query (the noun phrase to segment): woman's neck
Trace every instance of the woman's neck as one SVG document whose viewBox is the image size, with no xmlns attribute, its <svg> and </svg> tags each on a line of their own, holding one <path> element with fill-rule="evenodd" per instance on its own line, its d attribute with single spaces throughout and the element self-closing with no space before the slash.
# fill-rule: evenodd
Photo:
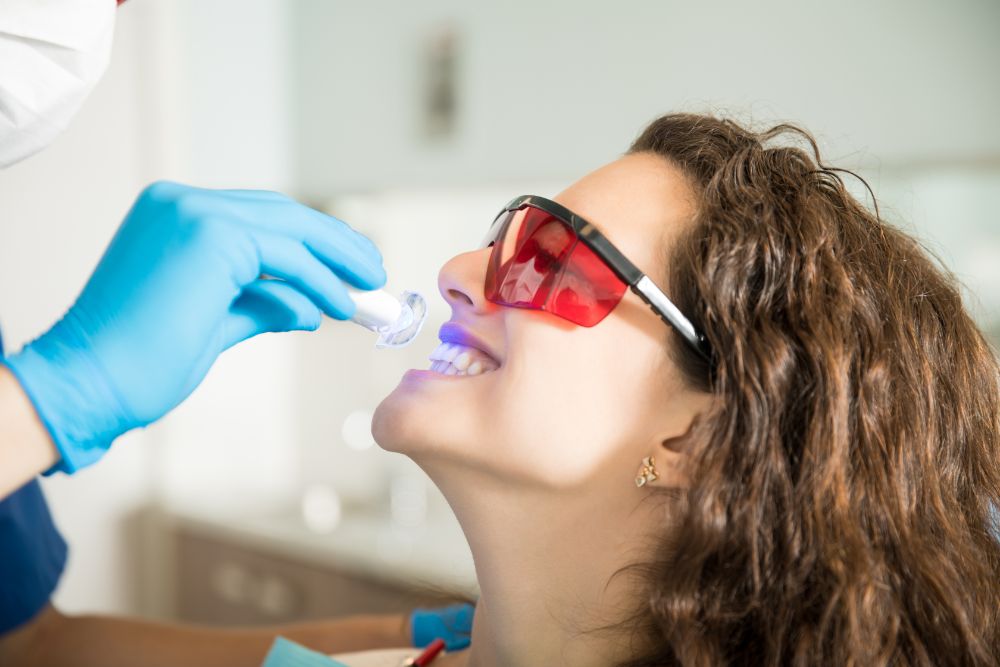
<svg viewBox="0 0 1000 667">
<path fill-rule="evenodd" d="M 530 491 L 465 470 L 460 473 L 433 465 L 425 467 L 444 492 L 463 527 L 473 553 L 481 592 L 467 662 L 470 667 L 523 667 L 533 665 L 607 665 L 627 655 L 631 637 L 614 626 L 634 611 L 638 593 L 633 578 L 621 570 L 648 555 L 643 537 L 651 533 L 652 522 L 661 527 L 665 516 L 662 505 L 642 502 L 641 492 L 597 480 L 585 489 Z M 628 478 L 614 480 L 618 485 L 630 482 Z"/>
</svg>

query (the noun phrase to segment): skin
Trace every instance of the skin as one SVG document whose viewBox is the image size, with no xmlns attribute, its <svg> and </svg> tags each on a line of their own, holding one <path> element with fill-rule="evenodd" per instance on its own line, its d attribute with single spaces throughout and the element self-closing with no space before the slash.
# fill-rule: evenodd
<svg viewBox="0 0 1000 667">
<path fill-rule="evenodd" d="M 662 540 L 670 525 L 670 494 L 658 491 L 685 487 L 684 455 L 674 447 L 675 439 L 687 433 L 695 416 L 708 407 L 709 397 L 686 388 L 666 352 L 670 329 L 631 291 L 607 318 L 592 328 L 580 327 L 547 313 L 499 306 L 485 300 L 484 281 L 490 249 L 480 249 L 454 256 L 440 271 L 438 288 L 452 309 L 452 319 L 479 338 L 502 364 L 496 371 L 473 377 L 446 377 L 410 371 L 377 409 L 372 427 L 376 440 L 383 448 L 408 455 L 436 481 L 460 520 L 473 552 L 481 591 L 470 650 L 444 658 L 441 665 L 509 666 L 533 664 L 586 666 L 611 664 L 630 653 L 627 633 L 593 631 L 622 619 L 639 598 L 635 580 L 614 573 L 649 556 L 653 539 Z M 692 218 L 690 193 L 681 174 L 661 157 L 638 153 L 612 162 L 571 185 L 555 199 L 598 226 L 638 267 L 658 282 L 666 272 L 666 252 Z M 660 480 L 639 490 L 633 482 L 643 458 L 654 455 Z"/>
<path fill-rule="evenodd" d="M 196 626 L 97 616 L 67 616 L 48 606 L 32 621 L 12 632 L 0 637 L 0 664 L 26 667 L 58 665 L 68 667 L 130 667 L 139 664 L 149 667 L 175 667 L 179 665 L 198 665 L 202 667 L 243 667 L 260 665 L 278 634 L 318 651 L 329 653 L 406 645 L 409 640 L 407 619 L 402 615 L 371 615 L 266 627 L 244 628 L 201 628 Z"/>
<path fill-rule="evenodd" d="M 18 381 L 5 365 L 0 364 L 0 460 L 3 464 L 0 468 L 0 499 L 4 498 L 59 461 L 59 454 L 48 432 L 41 422 L 33 406 Z"/>
</svg>

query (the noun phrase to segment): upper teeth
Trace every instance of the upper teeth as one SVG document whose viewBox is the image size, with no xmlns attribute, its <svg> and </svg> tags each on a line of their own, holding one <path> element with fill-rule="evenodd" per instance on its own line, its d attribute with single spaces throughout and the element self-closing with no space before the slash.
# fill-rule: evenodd
<svg viewBox="0 0 1000 667">
<path fill-rule="evenodd" d="M 431 354 L 429 358 L 432 362 L 431 367 L 432 371 L 448 375 L 477 375 L 494 370 L 498 367 L 496 361 L 479 349 L 451 343 L 441 343 Z"/>
</svg>

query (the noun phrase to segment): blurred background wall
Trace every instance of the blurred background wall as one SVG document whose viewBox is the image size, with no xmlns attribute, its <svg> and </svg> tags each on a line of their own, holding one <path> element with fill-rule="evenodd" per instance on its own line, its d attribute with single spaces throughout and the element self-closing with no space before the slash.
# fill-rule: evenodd
<svg viewBox="0 0 1000 667">
<path fill-rule="evenodd" d="M 248 187 L 281 190 L 347 219 L 383 247 L 392 289 L 419 288 L 432 298 L 430 330 L 448 316 L 435 290 L 436 269 L 451 255 L 478 242 L 493 213 L 511 196 L 529 191 L 549 195 L 625 150 L 644 124 L 666 110 L 718 111 L 761 124 L 792 119 L 816 133 L 829 162 L 858 170 L 874 187 L 885 217 L 919 235 L 967 285 L 970 306 L 983 326 L 995 331 L 1000 320 L 1000 84 L 1000 4 L 990 0 L 809 3 L 776 0 L 748 3 L 511 1 L 500 3 L 302 0 L 131 0 L 119 10 L 113 65 L 72 126 L 49 150 L 0 174 L 0 322 L 9 352 L 43 331 L 70 305 L 138 191 L 153 179 L 168 178 L 210 187 Z M 405 352 L 373 352 L 366 332 L 329 322 L 317 334 L 265 337 L 226 354 L 197 393 L 163 422 L 122 439 L 103 463 L 72 478 L 52 477 L 43 483 L 57 520 L 71 545 L 71 560 L 55 601 L 68 610 L 177 614 L 178 549 L 158 533 L 182 526 L 227 532 L 245 549 L 277 549 L 288 562 L 338 560 L 375 578 L 400 568 L 400 559 L 428 584 L 468 584 L 469 562 L 443 502 L 412 464 L 370 446 L 369 413 L 407 367 L 422 366 L 435 341 L 430 333 Z M 221 592 L 240 587 L 236 570 L 221 568 L 210 579 Z M 283 609 L 281 588 L 260 586 L 272 609 Z M 451 559 L 460 576 L 451 583 L 433 563 Z M 437 552 L 420 537 L 441 527 Z"/>
</svg>

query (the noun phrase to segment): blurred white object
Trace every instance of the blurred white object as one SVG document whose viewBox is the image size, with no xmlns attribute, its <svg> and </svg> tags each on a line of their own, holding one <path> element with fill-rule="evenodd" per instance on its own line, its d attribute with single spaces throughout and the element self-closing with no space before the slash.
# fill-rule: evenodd
<svg viewBox="0 0 1000 667">
<path fill-rule="evenodd" d="M 341 434 L 344 441 L 351 449 L 361 451 L 369 449 L 375 444 L 371 431 L 373 412 L 369 410 L 355 410 L 346 417 L 342 425 Z"/>
<path fill-rule="evenodd" d="M 308 529 L 313 532 L 321 534 L 333 532 L 340 523 L 342 516 L 342 505 L 339 496 L 331 486 L 323 484 L 315 484 L 306 488 L 302 497 L 302 511 L 303 521 Z"/>
<path fill-rule="evenodd" d="M 110 0 L 4 0 L 0 5 L 0 63 L 5 63 L 0 70 L 0 167 L 6 167 L 35 153 L 51 143 L 67 126 L 107 68 L 112 44 L 117 5 Z"/>
</svg>

